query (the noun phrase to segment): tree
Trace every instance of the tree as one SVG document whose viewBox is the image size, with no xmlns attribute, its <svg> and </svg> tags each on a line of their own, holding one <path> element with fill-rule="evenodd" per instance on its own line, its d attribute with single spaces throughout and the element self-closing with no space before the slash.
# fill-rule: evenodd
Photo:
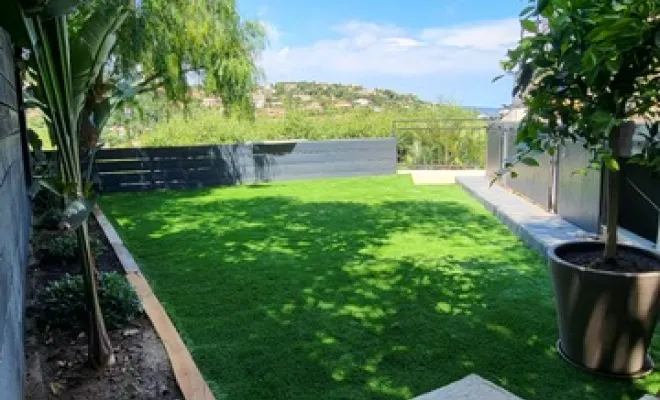
<svg viewBox="0 0 660 400">
<path fill-rule="evenodd" d="M 86 146 L 83 150 L 93 149 L 99 141 L 102 129 L 112 111 L 139 94 L 162 89 L 167 99 L 173 102 L 187 102 L 191 83 L 198 83 L 211 93 L 220 96 L 226 114 L 237 113 L 242 116 L 253 117 L 252 95 L 260 75 L 256 63 L 257 55 L 264 47 L 264 28 L 259 22 L 241 20 L 234 0 L 143 0 L 132 8 L 125 23 L 120 27 L 116 45 L 113 49 L 110 60 L 99 73 L 88 93 L 85 103 L 81 142 Z M 125 0 L 89 0 L 81 5 L 71 19 L 70 31 L 74 33 L 94 14 L 111 12 L 119 5 L 123 4 Z"/>
<path fill-rule="evenodd" d="M 620 164 L 626 160 L 634 131 L 633 118 L 644 118 L 650 127 L 642 153 L 632 158 L 632 162 L 655 168 L 660 167 L 658 125 L 658 100 L 660 96 L 660 3 L 656 0 L 599 1 L 581 0 L 541 0 L 535 1 L 521 13 L 521 24 L 526 34 L 503 64 L 505 71 L 517 73 L 514 96 L 522 92 L 527 113 L 519 127 L 517 141 L 521 149 L 511 166 L 517 162 L 538 166 L 532 155 L 546 152 L 554 155 L 558 147 L 568 142 L 580 142 L 593 156 L 590 168 L 606 167 L 607 233 L 603 262 L 615 263 L 617 252 L 617 230 L 620 184 Z M 536 20 L 541 18 L 546 28 L 540 30 Z"/>
<path fill-rule="evenodd" d="M 30 90 L 32 103 L 37 104 L 47 117 L 47 123 L 58 149 L 58 163 L 63 189 L 57 193 L 63 198 L 65 206 L 61 223 L 63 229 L 75 230 L 81 254 L 83 279 L 85 284 L 85 300 L 88 317 L 88 354 L 91 365 L 99 368 L 113 361 L 112 349 L 105 326 L 98 299 L 98 285 L 94 260 L 91 250 L 87 221 L 92 205 L 82 169 L 78 142 L 80 122 L 87 92 L 107 60 L 116 38 L 115 33 L 128 14 L 128 8 L 120 6 L 108 13 L 91 15 L 78 30 L 69 35 L 67 15 L 78 3 L 73 0 L 59 0 L 43 1 L 15 0 L 8 4 L 0 17 L 0 25 L 7 29 L 14 40 L 29 49 L 28 70 L 30 80 L 37 84 Z"/>
<path fill-rule="evenodd" d="M 177 101 L 186 101 L 189 73 L 195 73 L 223 99 L 226 112 L 252 113 L 251 93 L 256 81 L 255 57 L 263 43 L 263 31 L 258 24 L 241 22 L 233 0 L 170 1 L 160 0 L 142 0 L 139 6 L 131 5 L 128 0 L 11 0 L 0 15 L 0 25 L 9 31 L 16 43 L 29 50 L 28 69 L 30 80 L 36 83 L 28 92 L 31 102 L 41 108 L 47 118 L 47 123 L 58 152 L 58 163 L 63 189 L 60 193 L 65 203 L 63 228 L 76 230 L 82 261 L 89 321 L 88 328 L 89 360 L 94 367 L 103 367 L 113 360 L 112 349 L 105 327 L 97 296 L 98 286 L 94 261 L 90 246 L 87 218 L 92 208 L 90 184 L 91 165 L 100 134 L 113 111 L 139 93 L 163 88 L 168 98 Z M 89 160 L 88 170 L 83 170 L 81 160 Z"/>
</svg>

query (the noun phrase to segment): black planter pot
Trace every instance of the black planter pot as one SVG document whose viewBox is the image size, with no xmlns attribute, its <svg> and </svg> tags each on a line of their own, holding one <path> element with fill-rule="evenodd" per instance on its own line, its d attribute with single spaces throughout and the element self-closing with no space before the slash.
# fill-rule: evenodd
<svg viewBox="0 0 660 400">
<path fill-rule="evenodd" d="M 570 252 L 604 250 L 603 242 L 575 241 L 549 248 L 548 255 L 556 306 L 559 334 L 558 349 L 564 359 L 591 372 L 618 378 L 634 378 L 650 373 L 654 366 L 648 352 L 660 309 L 660 272 L 632 273 L 621 273 L 595 270 L 575 265 L 563 260 L 561 255 Z M 659 257 L 654 253 L 633 247 L 620 245 L 625 248 L 654 257 Z"/>
</svg>

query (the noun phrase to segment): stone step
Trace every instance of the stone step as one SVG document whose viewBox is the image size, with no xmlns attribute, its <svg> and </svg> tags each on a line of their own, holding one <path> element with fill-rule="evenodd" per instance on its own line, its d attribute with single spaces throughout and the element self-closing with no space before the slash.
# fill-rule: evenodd
<svg viewBox="0 0 660 400">
<path fill-rule="evenodd" d="M 451 384 L 431 392 L 422 395 L 412 400 L 523 400 L 491 382 L 475 374 L 471 374 L 462 379 Z M 649 394 L 647 394 L 638 400 L 659 400 L 660 398 Z"/>
<path fill-rule="evenodd" d="M 481 377 L 475 374 L 471 374 L 460 380 L 449 385 L 417 397 L 413 400 L 522 400 L 522 399 L 510 393 L 504 389 Z"/>
</svg>

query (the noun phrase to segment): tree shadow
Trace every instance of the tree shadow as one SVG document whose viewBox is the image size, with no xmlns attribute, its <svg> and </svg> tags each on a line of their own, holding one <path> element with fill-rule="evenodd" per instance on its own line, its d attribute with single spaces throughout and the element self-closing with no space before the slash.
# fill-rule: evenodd
<svg viewBox="0 0 660 400">
<path fill-rule="evenodd" d="M 641 397 L 641 388 L 657 386 L 658 374 L 636 384 L 603 380 L 577 371 L 561 361 L 554 347 L 557 333 L 550 283 L 543 261 L 486 212 L 454 200 L 381 201 L 373 204 L 341 201 L 313 202 L 291 197 L 269 195 L 269 191 L 251 191 L 242 198 L 224 198 L 211 190 L 107 198 L 104 205 L 185 339 L 217 396 L 240 399 L 274 398 L 281 399 L 406 399 L 433 390 L 474 372 L 526 399 L 620 399 Z"/>
</svg>

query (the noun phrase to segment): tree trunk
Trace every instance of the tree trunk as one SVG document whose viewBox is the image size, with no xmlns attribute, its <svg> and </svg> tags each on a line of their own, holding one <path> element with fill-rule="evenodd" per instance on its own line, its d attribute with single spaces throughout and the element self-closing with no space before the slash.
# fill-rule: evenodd
<svg viewBox="0 0 660 400">
<path fill-rule="evenodd" d="M 81 250 L 82 263 L 83 267 L 83 277 L 85 289 L 85 299 L 88 318 L 88 359 L 91 366 L 97 369 L 101 369 L 114 363 L 114 356 L 112 352 L 112 346 L 105 325 L 98 298 L 98 284 L 97 273 L 93 256 L 91 250 L 89 233 L 87 220 L 76 231 L 79 246 Z"/>
<path fill-rule="evenodd" d="M 603 257 L 605 262 L 614 262 L 617 254 L 617 248 L 618 236 L 617 232 L 618 226 L 620 198 L 620 170 L 613 170 L 606 167 L 607 184 L 605 194 L 607 203 L 606 212 L 606 233 L 605 248 Z M 610 136 L 610 147 L 612 150 L 614 159 L 620 164 L 620 140 L 622 126 L 614 128 Z"/>
</svg>

